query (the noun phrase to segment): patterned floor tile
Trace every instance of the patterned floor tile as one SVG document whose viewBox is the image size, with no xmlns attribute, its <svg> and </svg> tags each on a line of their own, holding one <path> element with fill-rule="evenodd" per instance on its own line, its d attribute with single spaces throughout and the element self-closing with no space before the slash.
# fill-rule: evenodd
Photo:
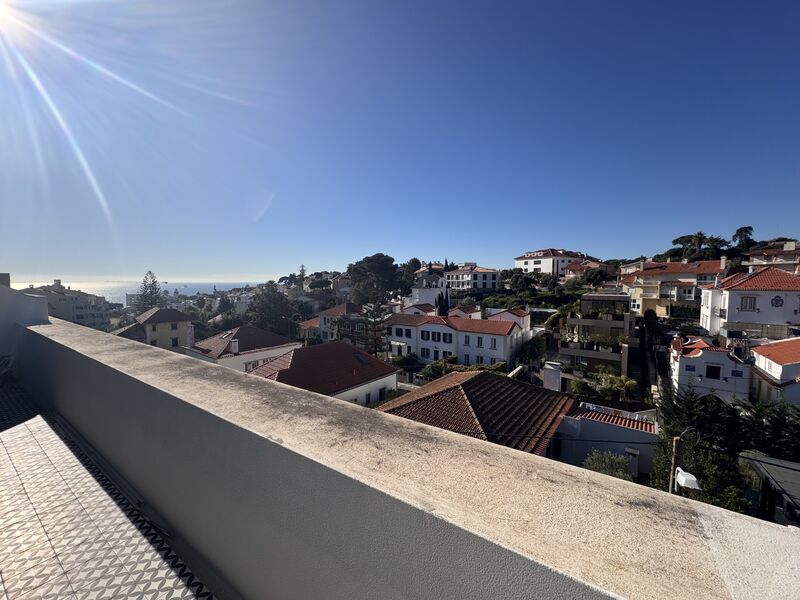
<svg viewBox="0 0 800 600">
<path fill-rule="evenodd" d="M 58 576 L 46 582 L 37 588 L 28 591 L 18 596 L 9 596 L 9 600 L 74 600 L 76 597 L 67 578 L 63 576 Z"/>
<path fill-rule="evenodd" d="M 56 558 L 55 552 L 49 541 L 45 541 L 37 546 L 28 548 L 27 551 L 8 554 L 0 557 L 0 575 L 4 580 L 14 577 L 35 566 L 43 562 L 50 561 Z"/>
<path fill-rule="evenodd" d="M 54 558 L 49 560 L 39 563 L 23 572 L 4 580 L 7 594 L 11 600 L 15 600 L 19 597 L 24 597 L 43 585 L 65 575 L 60 562 Z"/>
</svg>

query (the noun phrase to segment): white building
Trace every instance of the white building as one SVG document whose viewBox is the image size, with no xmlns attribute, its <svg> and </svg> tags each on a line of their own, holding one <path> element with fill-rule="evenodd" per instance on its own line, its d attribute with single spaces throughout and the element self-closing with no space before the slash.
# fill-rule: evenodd
<svg viewBox="0 0 800 600">
<path fill-rule="evenodd" d="M 766 338 L 777 339 L 800 335 L 800 278 L 776 267 L 764 267 L 749 273 L 738 273 L 725 278 L 716 284 L 702 290 L 701 307 L 701 326 L 712 335 L 720 335 L 725 347 L 730 340 Z"/>
<path fill-rule="evenodd" d="M 755 360 L 753 368 L 752 389 L 753 397 L 764 402 L 772 402 L 781 401 L 800 406 L 800 336 L 770 343 L 753 348 L 752 353 Z"/>
<path fill-rule="evenodd" d="M 436 306 L 438 299 L 447 294 L 447 283 L 445 279 L 442 275 L 434 273 L 435 274 L 427 274 L 419 276 L 411 290 L 411 297 L 407 298 L 405 304 L 428 304 Z"/>
<path fill-rule="evenodd" d="M 744 253 L 746 258 L 743 260 L 742 265 L 754 269 L 766 266 L 772 266 L 800 276 L 800 242 L 797 240 L 786 240 L 782 241 L 766 242 L 750 248 Z"/>
<path fill-rule="evenodd" d="M 726 349 L 715 347 L 699 338 L 691 339 L 685 342 L 681 338 L 675 337 L 670 347 L 669 362 L 672 385 L 674 390 L 686 391 L 691 389 L 699 395 L 712 394 L 727 402 L 744 401 L 750 396 L 751 366 Z"/>
<path fill-rule="evenodd" d="M 448 316 L 453 317 L 475 319 L 482 319 L 482 311 L 480 307 L 476 306 L 458 306 L 449 310 Z"/>
<path fill-rule="evenodd" d="M 436 316 L 436 307 L 431 304 L 424 303 L 422 304 L 414 304 L 406 306 L 401 307 L 399 311 L 396 311 L 404 314 L 417 315 Z"/>
<path fill-rule="evenodd" d="M 114 335 L 177 352 L 183 352 L 183 347 L 194 344 L 193 326 L 189 316 L 175 309 L 154 307 L 137 316 L 132 324 L 111 332 Z"/>
<path fill-rule="evenodd" d="M 451 289 L 459 291 L 480 291 L 493 290 L 497 288 L 497 270 L 478 266 L 476 263 L 463 263 L 457 269 L 445 272 L 444 274 L 447 284 Z"/>
<path fill-rule="evenodd" d="M 319 313 L 319 327 L 320 337 L 323 342 L 329 342 L 346 338 L 353 334 L 358 327 L 364 327 L 361 316 L 363 312 L 362 306 L 348 302 L 345 302 L 325 310 Z"/>
<path fill-rule="evenodd" d="M 370 405 L 387 399 L 389 393 L 397 389 L 397 375 L 398 369 L 342 341 L 297 348 L 272 359 L 250 372 L 251 375 L 263 377 L 293 386 L 362 405 Z"/>
<path fill-rule="evenodd" d="M 437 317 L 394 314 L 387 321 L 387 337 L 391 353 L 397 356 L 415 354 L 421 362 L 428 362 L 455 357 L 457 363 L 466 365 L 481 364 L 494 364 L 501 361 L 510 362 L 519 346 L 527 340 L 526 333 L 514 321 L 496 321 L 450 317 Z"/>
<path fill-rule="evenodd" d="M 526 310 L 522 308 L 498 309 L 489 308 L 487 311 L 486 319 L 494 321 L 512 321 L 518 324 L 523 331 L 527 331 L 531 329 L 530 320 L 530 313 Z"/>
<path fill-rule="evenodd" d="M 98 296 L 77 290 L 73 290 L 68 286 L 63 286 L 61 279 L 56 279 L 53 284 L 29 288 L 26 293 L 44 296 L 47 301 L 49 315 L 64 320 L 108 332 L 110 326 L 109 309 L 109 304 L 104 297 Z"/>
<path fill-rule="evenodd" d="M 250 325 L 244 325 L 197 342 L 185 348 L 185 352 L 187 356 L 214 363 L 239 371 L 248 372 L 263 364 L 269 359 L 283 354 L 292 349 L 301 347 L 301 343 Z"/>
<path fill-rule="evenodd" d="M 583 253 L 560 249 L 547 248 L 531 252 L 527 252 L 524 254 L 515 258 L 514 268 L 522 269 L 523 273 L 530 273 L 549 274 L 562 279 L 566 273 L 566 269 L 567 265 L 573 262 L 580 262 L 588 259 L 597 261 L 598 260 Z"/>
</svg>

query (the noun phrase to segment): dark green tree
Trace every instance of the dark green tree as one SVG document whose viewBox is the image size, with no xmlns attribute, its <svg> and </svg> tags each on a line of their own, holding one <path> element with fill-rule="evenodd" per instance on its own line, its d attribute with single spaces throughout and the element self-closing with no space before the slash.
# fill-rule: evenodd
<svg viewBox="0 0 800 600">
<path fill-rule="evenodd" d="M 421 261 L 417 258 L 413 258 L 399 266 L 399 283 L 400 293 L 403 295 L 407 295 L 411 293 L 411 289 L 416 280 L 416 273 L 421 267 Z"/>
<path fill-rule="evenodd" d="M 363 329 L 363 334 L 356 336 L 363 339 L 358 340 L 360 345 L 368 353 L 376 357 L 386 351 L 386 338 L 385 340 L 386 328 L 385 321 L 389 314 L 389 310 L 378 304 L 369 304 L 364 306 L 362 315 L 364 328 Z"/>
<path fill-rule="evenodd" d="M 743 226 L 736 229 L 732 237 L 732 240 L 738 249 L 744 251 L 749 249 L 755 243 L 752 236 L 754 231 L 752 226 Z"/>
<path fill-rule="evenodd" d="M 582 465 L 584 468 L 628 481 L 632 481 L 628 460 L 625 456 L 608 452 L 602 452 L 594 448 L 584 461 Z"/>
<path fill-rule="evenodd" d="M 227 313 L 233 309 L 233 302 L 229 299 L 227 295 L 222 295 L 219 302 L 217 309 L 217 314 Z"/>
<path fill-rule="evenodd" d="M 142 281 L 139 292 L 134 306 L 139 314 L 152 308 L 161 306 L 163 303 L 163 297 L 161 291 L 160 285 L 155 275 L 152 271 L 148 270 Z"/>
<path fill-rule="evenodd" d="M 352 280 L 351 295 L 354 302 L 360 304 L 381 303 L 385 301 L 390 291 L 398 289 L 399 273 L 393 257 L 380 253 L 366 257 L 348 266 L 348 273 Z"/>
<path fill-rule="evenodd" d="M 246 316 L 248 322 L 257 327 L 290 337 L 294 334 L 295 324 L 295 317 L 298 313 L 286 296 L 279 291 L 275 285 L 267 285 L 258 290 L 252 300 Z"/>
<path fill-rule="evenodd" d="M 581 283 L 586 286 L 595 287 L 600 286 L 604 282 L 611 279 L 611 275 L 606 271 L 602 269 L 590 268 L 583 275 L 581 279 Z"/>
</svg>

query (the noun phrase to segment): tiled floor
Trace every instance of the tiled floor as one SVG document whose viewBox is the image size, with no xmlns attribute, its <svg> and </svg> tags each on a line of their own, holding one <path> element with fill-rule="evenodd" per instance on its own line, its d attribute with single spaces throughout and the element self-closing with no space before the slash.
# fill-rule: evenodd
<svg viewBox="0 0 800 600">
<path fill-rule="evenodd" d="M 38 415 L 23 392 L 14 385 L 0 383 L 0 600 L 35 599 L 162 599 L 213 598 L 162 538 L 158 530 L 139 513 L 73 442 L 62 440 L 43 417 Z"/>
</svg>

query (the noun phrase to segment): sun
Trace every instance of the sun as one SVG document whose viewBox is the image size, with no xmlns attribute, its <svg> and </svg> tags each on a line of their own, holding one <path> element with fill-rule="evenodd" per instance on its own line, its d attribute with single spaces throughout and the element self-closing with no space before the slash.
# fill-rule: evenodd
<svg viewBox="0 0 800 600">
<path fill-rule="evenodd" d="M 0 31 L 7 29 L 12 22 L 13 18 L 13 8 L 8 0 L 0 0 Z"/>
</svg>

